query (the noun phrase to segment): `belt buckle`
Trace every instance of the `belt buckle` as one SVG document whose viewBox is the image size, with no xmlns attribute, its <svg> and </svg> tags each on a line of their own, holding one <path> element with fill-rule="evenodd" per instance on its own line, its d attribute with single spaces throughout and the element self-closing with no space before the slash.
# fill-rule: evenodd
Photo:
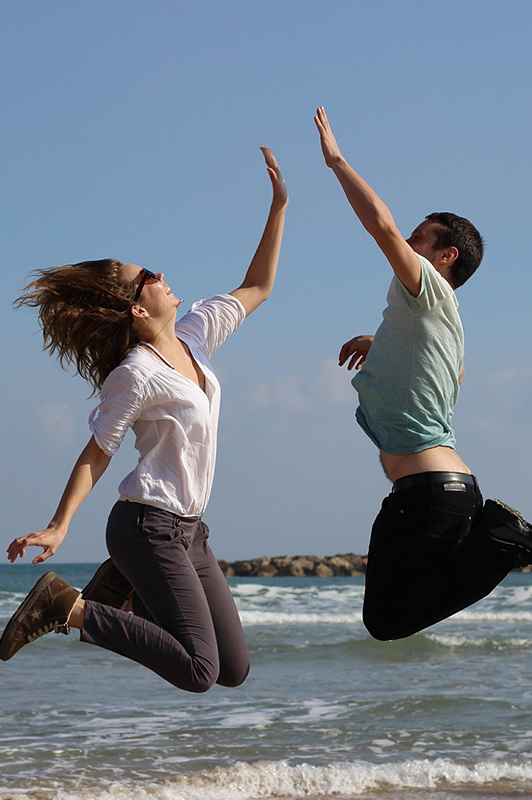
<svg viewBox="0 0 532 800">
<path fill-rule="evenodd" d="M 448 482 L 443 484 L 443 490 L 447 492 L 466 492 L 466 484 L 462 482 Z"/>
</svg>

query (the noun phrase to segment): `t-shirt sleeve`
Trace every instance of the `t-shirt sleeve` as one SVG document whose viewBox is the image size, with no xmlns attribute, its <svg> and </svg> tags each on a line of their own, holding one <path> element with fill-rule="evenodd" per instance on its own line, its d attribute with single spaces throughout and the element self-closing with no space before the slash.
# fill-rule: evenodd
<svg viewBox="0 0 532 800">
<path fill-rule="evenodd" d="M 242 323 L 246 315 L 245 309 L 238 299 L 231 295 L 225 294 L 215 296 L 209 299 L 201 300 L 194 304 L 189 312 L 176 323 L 176 335 L 182 332 L 194 340 L 198 347 L 204 349 L 209 359 L 220 346 Z"/>
<path fill-rule="evenodd" d="M 454 295 L 454 291 L 448 282 L 435 268 L 427 259 L 417 254 L 420 262 L 421 270 L 421 286 L 419 294 L 415 297 L 411 295 L 403 284 L 397 278 L 396 280 L 402 296 L 405 303 L 411 307 L 413 311 L 427 311 L 436 307 L 438 304 Z"/>
<path fill-rule="evenodd" d="M 144 382 L 129 366 L 123 365 L 114 369 L 106 379 L 101 389 L 99 405 L 89 415 L 89 427 L 99 447 L 109 456 L 114 455 L 120 446 L 127 431 L 135 422 L 141 413 Z"/>
</svg>

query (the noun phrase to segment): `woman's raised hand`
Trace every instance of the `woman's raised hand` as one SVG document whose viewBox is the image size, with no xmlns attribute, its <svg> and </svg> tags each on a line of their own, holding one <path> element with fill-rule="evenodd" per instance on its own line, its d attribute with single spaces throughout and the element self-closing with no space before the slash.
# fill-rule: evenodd
<svg viewBox="0 0 532 800">
<path fill-rule="evenodd" d="M 260 147 L 266 162 L 268 173 L 272 182 L 273 192 L 273 196 L 272 205 L 278 208 L 282 208 L 288 204 L 288 195 L 285 182 L 282 176 L 278 163 L 269 148 L 265 147 Z"/>
</svg>

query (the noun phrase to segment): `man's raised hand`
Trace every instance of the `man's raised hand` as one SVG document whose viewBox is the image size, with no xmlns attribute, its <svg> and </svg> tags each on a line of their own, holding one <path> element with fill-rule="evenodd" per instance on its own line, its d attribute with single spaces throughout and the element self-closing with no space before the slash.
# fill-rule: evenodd
<svg viewBox="0 0 532 800">
<path fill-rule="evenodd" d="M 326 115 L 324 107 L 320 106 L 317 110 L 314 119 L 320 135 L 321 146 L 327 167 L 332 167 L 335 161 L 342 157 L 337 143 L 332 131 Z"/>
</svg>

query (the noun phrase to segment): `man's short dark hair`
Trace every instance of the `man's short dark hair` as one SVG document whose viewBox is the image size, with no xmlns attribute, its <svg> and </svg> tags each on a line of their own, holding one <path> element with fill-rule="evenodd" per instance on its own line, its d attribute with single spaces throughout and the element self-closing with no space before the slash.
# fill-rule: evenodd
<svg viewBox="0 0 532 800">
<path fill-rule="evenodd" d="M 434 249 L 441 249 L 453 246 L 457 248 L 459 255 L 457 259 L 450 268 L 450 273 L 453 289 L 463 285 L 476 270 L 481 262 L 484 250 L 484 240 L 473 224 L 465 218 L 449 212 L 437 212 L 427 215 L 425 219 L 435 224 L 435 231 L 437 239 Z"/>
</svg>

